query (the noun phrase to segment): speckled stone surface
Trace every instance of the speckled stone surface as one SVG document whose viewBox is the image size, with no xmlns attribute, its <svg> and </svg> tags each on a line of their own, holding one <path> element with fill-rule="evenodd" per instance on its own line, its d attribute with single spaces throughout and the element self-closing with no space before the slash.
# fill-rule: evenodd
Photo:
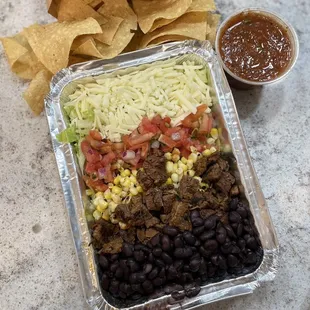
<svg viewBox="0 0 310 310">
<path fill-rule="evenodd" d="M 75 254 L 54 157 L 52 150 L 45 116 L 33 117 L 20 95 L 27 85 L 11 73 L 1 47 L 0 52 L 0 171 L 1 178 L 0 197 L 0 309 L 5 310 L 26 309 L 41 310 L 88 309 L 83 300 Z M 277 0 L 272 1 L 260 0 L 260 6 L 278 12 L 293 24 L 299 36 L 301 52 L 299 60 L 293 72 L 285 81 L 275 85 L 249 91 L 234 91 L 236 103 L 251 155 L 277 231 L 281 249 L 280 267 L 275 281 L 264 285 L 256 290 L 254 294 L 216 303 L 203 308 L 210 310 L 221 309 L 228 310 L 310 310 L 310 214 L 310 137 L 309 133 L 310 105 L 310 62 L 310 2 L 306 0 L 285 1 Z M 43 23 L 53 20 L 46 14 L 45 1 L 33 0 L 0 0 L 0 36 L 12 35 L 34 22 Z M 218 0 L 218 7 L 224 16 L 237 9 L 256 5 L 256 0 Z"/>
</svg>

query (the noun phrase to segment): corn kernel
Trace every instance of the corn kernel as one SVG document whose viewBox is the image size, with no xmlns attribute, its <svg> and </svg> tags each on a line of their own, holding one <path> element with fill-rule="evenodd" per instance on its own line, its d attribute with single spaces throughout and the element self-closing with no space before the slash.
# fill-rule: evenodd
<svg viewBox="0 0 310 310">
<path fill-rule="evenodd" d="M 89 196 L 90 196 L 94 195 L 94 191 L 91 189 L 87 189 L 86 191 L 86 195 Z"/>
<path fill-rule="evenodd" d="M 170 161 L 172 159 L 172 155 L 169 151 L 168 153 L 164 153 L 166 154 L 164 155 L 166 159 Z"/>
<path fill-rule="evenodd" d="M 136 184 L 137 182 L 137 180 L 135 176 L 131 175 L 129 178 L 132 183 Z"/>
<path fill-rule="evenodd" d="M 93 204 L 96 206 L 98 206 L 99 205 L 101 200 L 103 200 L 103 197 L 99 197 L 101 196 L 97 197 L 93 200 Z"/>
<path fill-rule="evenodd" d="M 214 140 L 218 139 L 219 134 L 217 128 L 212 128 L 210 133 L 212 138 L 216 139 Z"/>
<path fill-rule="evenodd" d="M 217 152 L 217 151 L 215 147 L 211 147 L 210 149 L 211 153 L 213 153 Z"/>
<path fill-rule="evenodd" d="M 115 177 L 113 182 L 115 185 L 119 185 L 120 184 L 120 180 L 121 178 L 119 175 Z"/>
<path fill-rule="evenodd" d="M 178 175 L 182 175 L 184 171 L 183 170 L 183 169 L 179 167 L 180 168 L 177 168 L 176 172 Z"/>
<path fill-rule="evenodd" d="M 100 211 L 96 210 L 93 212 L 93 217 L 96 219 L 94 220 L 98 220 L 102 217 L 102 213 Z"/>
<path fill-rule="evenodd" d="M 208 107 L 205 112 L 206 113 L 208 114 L 212 112 L 210 108 Z"/>
<path fill-rule="evenodd" d="M 111 200 L 112 196 L 111 198 L 111 194 L 110 190 L 106 190 L 104 193 L 104 198 L 107 200 Z"/>
<path fill-rule="evenodd" d="M 189 170 L 188 173 L 189 176 L 194 177 L 195 175 L 195 171 L 193 170 Z"/>
<path fill-rule="evenodd" d="M 171 176 L 172 181 L 175 183 L 177 183 L 179 181 L 179 177 L 177 173 L 173 173 Z"/>
<path fill-rule="evenodd" d="M 191 153 L 189 156 L 189 160 L 192 160 L 193 163 L 196 163 L 198 156 L 196 153 Z"/>
<path fill-rule="evenodd" d="M 113 186 L 112 189 L 112 193 L 116 194 L 120 194 L 122 190 L 121 188 L 117 186 Z"/>
<path fill-rule="evenodd" d="M 166 182 L 167 185 L 173 184 L 173 182 L 171 178 L 168 178 Z"/>
<path fill-rule="evenodd" d="M 194 179 L 198 180 L 200 183 L 202 180 L 203 179 L 197 176 L 194 176 Z"/>
<path fill-rule="evenodd" d="M 95 195 L 95 197 L 103 197 L 103 193 L 101 192 L 97 192 Z"/>
<path fill-rule="evenodd" d="M 193 146 L 190 147 L 191 153 L 197 153 L 197 149 Z"/>
<path fill-rule="evenodd" d="M 87 222 L 90 222 L 94 219 L 92 215 L 88 214 L 86 214 L 86 218 Z"/>
<path fill-rule="evenodd" d="M 209 185 L 207 183 L 201 182 L 201 185 L 200 183 L 201 187 L 205 188 L 205 189 L 209 187 Z"/>
<path fill-rule="evenodd" d="M 130 189 L 130 193 L 135 196 L 136 195 L 138 195 L 138 191 L 137 188 L 133 187 L 131 188 Z"/>
<path fill-rule="evenodd" d="M 137 186 L 137 189 L 139 193 L 143 192 L 143 188 L 141 186 Z"/>
<path fill-rule="evenodd" d="M 124 177 L 126 177 L 127 175 L 127 177 L 131 175 L 129 174 L 131 174 L 129 169 L 125 169 L 125 170 L 121 172 L 121 176 Z"/>
<path fill-rule="evenodd" d="M 179 155 L 180 153 L 179 149 L 178 148 L 174 148 L 172 152 L 172 155 L 176 154 Z"/>
<path fill-rule="evenodd" d="M 104 200 L 98 205 L 97 206 L 97 211 L 98 209 L 101 213 L 102 212 L 108 207 L 108 203 Z"/>
<path fill-rule="evenodd" d="M 122 222 L 117 223 L 119 224 L 120 229 L 124 230 L 128 229 L 128 225 Z"/>
<path fill-rule="evenodd" d="M 138 170 L 137 172 L 137 170 L 133 170 L 131 171 L 132 175 L 136 177 L 137 175 Z"/>
<path fill-rule="evenodd" d="M 173 171 L 173 162 L 169 161 L 167 161 L 166 164 L 166 169 L 167 173 L 172 173 Z"/>
<path fill-rule="evenodd" d="M 178 167 L 177 163 L 174 163 L 173 166 L 173 172 L 177 172 L 175 171 L 179 168 Z"/>
<path fill-rule="evenodd" d="M 122 185 L 124 186 L 122 187 L 128 187 L 129 188 L 131 184 L 130 180 L 131 179 L 127 178 Z"/>
<path fill-rule="evenodd" d="M 179 162 L 179 168 L 182 168 L 184 170 L 182 171 L 187 171 L 188 169 L 187 165 L 183 163 L 180 161 Z"/>
<path fill-rule="evenodd" d="M 121 203 L 121 197 L 119 195 L 112 193 L 111 197 L 112 195 L 112 201 L 116 203 L 117 204 Z"/>
<path fill-rule="evenodd" d="M 177 154 L 173 154 L 172 157 L 172 161 L 176 163 L 176 162 L 180 160 L 180 156 Z"/>
<path fill-rule="evenodd" d="M 127 196 L 127 192 L 126 191 L 122 191 L 120 195 L 122 197 L 120 198 L 125 198 Z"/>
<path fill-rule="evenodd" d="M 183 164 L 187 164 L 187 159 L 184 157 L 182 157 L 181 160 Z"/>
<path fill-rule="evenodd" d="M 229 153 L 233 150 L 231 150 L 231 146 L 229 144 L 225 144 L 223 147 L 223 152 L 228 153 Z"/>
<path fill-rule="evenodd" d="M 102 214 L 102 218 L 107 221 L 111 220 L 110 219 L 109 210 L 108 209 L 104 210 L 104 212 Z"/>
<path fill-rule="evenodd" d="M 192 159 L 188 159 L 187 164 L 188 169 L 192 169 L 194 164 L 194 163 Z"/>
<path fill-rule="evenodd" d="M 108 186 L 111 190 L 114 185 L 113 183 L 112 183 L 108 183 Z"/>
<path fill-rule="evenodd" d="M 211 155 L 211 151 L 209 149 L 205 149 L 202 154 L 204 155 L 202 156 L 210 156 Z"/>
<path fill-rule="evenodd" d="M 209 145 L 213 145 L 215 143 L 215 139 L 211 138 L 209 138 L 208 137 L 207 142 Z"/>
<path fill-rule="evenodd" d="M 128 187 L 123 187 L 123 189 L 122 187 L 123 191 L 127 193 L 128 192 L 130 188 Z"/>
<path fill-rule="evenodd" d="M 112 200 L 109 204 L 109 210 L 110 214 L 114 212 L 117 206 L 117 205 L 118 204 L 113 201 Z"/>
</svg>

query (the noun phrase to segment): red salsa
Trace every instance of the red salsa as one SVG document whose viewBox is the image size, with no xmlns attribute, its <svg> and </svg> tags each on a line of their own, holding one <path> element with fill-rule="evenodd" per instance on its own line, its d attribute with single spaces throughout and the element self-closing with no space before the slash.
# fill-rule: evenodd
<svg viewBox="0 0 310 310">
<path fill-rule="evenodd" d="M 282 75 L 286 70 L 292 58 L 292 44 L 288 35 L 288 29 L 285 28 L 273 18 L 256 12 L 244 12 L 235 16 L 228 21 L 221 33 L 219 43 L 219 49 L 223 62 L 229 70 L 237 76 L 246 80 L 257 82 L 271 81 Z"/>
</svg>

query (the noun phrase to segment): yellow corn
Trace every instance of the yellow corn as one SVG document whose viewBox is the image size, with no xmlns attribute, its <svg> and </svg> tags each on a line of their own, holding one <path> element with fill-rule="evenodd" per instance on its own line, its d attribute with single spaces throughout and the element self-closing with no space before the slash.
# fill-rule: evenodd
<svg viewBox="0 0 310 310">
<path fill-rule="evenodd" d="M 133 175 L 132 174 L 129 178 L 132 183 L 135 184 L 137 183 L 137 180 L 135 176 Z"/>
<path fill-rule="evenodd" d="M 188 173 L 189 176 L 194 177 L 195 175 L 195 171 L 193 170 L 189 170 Z"/>
<path fill-rule="evenodd" d="M 120 194 L 122 191 L 122 189 L 121 188 L 117 186 L 113 186 L 112 189 L 112 193 L 116 194 Z"/>
<path fill-rule="evenodd" d="M 90 196 L 94 195 L 94 191 L 91 189 L 87 189 L 86 191 L 86 195 L 89 196 Z"/>
<path fill-rule="evenodd" d="M 183 173 L 184 172 L 182 168 L 178 167 L 180 168 L 177 168 L 176 173 L 181 176 Z"/>
<path fill-rule="evenodd" d="M 189 156 L 189 160 L 192 160 L 193 163 L 196 163 L 198 156 L 196 153 L 191 153 Z"/>
<path fill-rule="evenodd" d="M 138 191 L 137 188 L 133 187 L 131 188 L 130 189 L 130 193 L 135 196 L 136 195 L 138 195 Z"/>
<path fill-rule="evenodd" d="M 94 220 L 98 220 L 102 217 L 102 213 L 100 211 L 96 210 L 93 212 L 93 217 L 96 219 Z"/>
<path fill-rule="evenodd" d="M 143 192 L 143 188 L 141 186 L 137 186 L 137 189 L 139 193 Z"/>
<path fill-rule="evenodd" d="M 179 168 L 182 168 L 184 170 L 182 171 L 187 171 L 188 169 L 187 165 L 185 164 L 181 161 L 179 161 L 178 164 Z"/>
<path fill-rule="evenodd" d="M 210 149 L 211 153 L 213 153 L 217 152 L 217 151 L 215 147 L 211 147 Z"/>
<path fill-rule="evenodd" d="M 167 185 L 173 184 L 173 182 L 171 178 L 168 178 L 166 182 Z"/>
<path fill-rule="evenodd" d="M 188 159 L 187 164 L 188 169 L 192 169 L 194 164 L 194 163 L 192 159 Z"/>
<path fill-rule="evenodd" d="M 111 197 L 112 195 L 112 201 L 117 204 L 121 203 L 121 197 L 120 196 L 116 194 L 112 194 Z"/>
<path fill-rule="evenodd" d="M 108 207 L 108 205 L 107 201 L 104 200 L 100 201 L 101 202 L 97 205 L 97 209 L 102 212 Z"/>
<path fill-rule="evenodd" d="M 137 170 L 133 170 L 131 171 L 132 175 L 136 177 L 137 175 Z"/>
<path fill-rule="evenodd" d="M 172 181 L 175 183 L 177 183 L 179 181 L 179 177 L 177 173 L 173 173 L 171 176 Z"/>
<path fill-rule="evenodd" d="M 167 161 L 166 164 L 166 170 L 168 174 L 169 172 L 169 174 L 173 172 L 173 165 L 174 167 L 173 162 L 169 161 Z"/>
<path fill-rule="evenodd" d="M 207 141 L 207 143 L 211 145 L 215 143 L 215 139 L 213 138 L 208 138 Z"/>
<path fill-rule="evenodd" d="M 103 192 L 97 192 L 95 195 L 95 197 L 103 197 Z"/>
<path fill-rule="evenodd" d="M 106 210 L 104 210 L 102 214 L 102 218 L 107 221 L 109 221 L 110 220 L 109 211 L 107 208 Z"/>
<path fill-rule="evenodd" d="M 112 183 L 108 183 L 108 186 L 111 190 L 114 185 L 113 183 Z"/>
<path fill-rule="evenodd" d="M 194 179 L 198 180 L 201 184 L 202 179 L 200 177 L 196 176 L 194 176 Z"/>
<path fill-rule="evenodd" d="M 212 128 L 210 133 L 212 138 L 216 140 L 217 138 L 218 140 L 219 133 L 217 128 Z"/>
<path fill-rule="evenodd" d="M 127 196 L 127 192 L 126 191 L 122 191 L 120 195 L 122 197 L 120 198 L 125 198 Z"/>
<path fill-rule="evenodd" d="M 179 149 L 178 148 L 174 148 L 172 152 L 172 155 L 176 154 L 179 155 L 180 153 Z"/>
<path fill-rule="evenodd" d="M 119 175 L 115 177 L 113 182 L 115 185 L 119 185 L 120 184 L 120 180 L 121 178 Z"/>
<path fill-rule="evenodd" d="M 125 170 L 121 172 L 121 176 L 124 177 L 126 177 L 127 175 L 127 177 L 131 175 L 131 173 L 129 169 L 125 169 Z"/>
<path fill-rule="evenodd" d="M 111 200 L 112 197 L 111 194 L 110 190 L 106 190 L 104 193 L 104 198 L 107 200 Z"/>
<path fill-rule="evenodd" d="M 183 164 L 187 164 L 187 159 L 184 157 L 182 157 L 181 160 Z"/>
<path fill-rule="evenodd" d="M 127 178 L 122 185 L 124 186 L 122 187 L 128 187 L 129 188 L 131 184 L 130 180 L 131 179 Z"/>
<path fill-rule="evenodd" d="M 128 229 L 128 225 L 122 222 L 117 223 L 119 224 L 120 228 L 120 229 L 124 230 Z"/>
<path fill-rule="evenodd" d="M 116 203 L 112 201 L 109 203 L 109 208 L 110 214 L 114 212 L 117 206 L 117 203 Z"/>
<path fill-rule="evenodd" d="M 170 161 L 172 159 L 172 155 L 169 151 L 168 153 L 165 153 L 165 158 Z"/>
<path fill-rule="evenodd" d="M 175 171 L 179 168 L 178 167 L 177 163 L 174 163 L 173 166 L 173 172 L 177 172 Z"/>
<path fill-rule="evenodd" d="M 208 149 L 207 149 L 203 151 L 203 156 L 209 156 L 213 153 Z"/>
<path fill-rule="evenodd" d="M 176 154 L 173 154 L 172 157 L 172 161 L 176 163 L 177 162 L 180 160 L 180 155 Z"/>
</svg>

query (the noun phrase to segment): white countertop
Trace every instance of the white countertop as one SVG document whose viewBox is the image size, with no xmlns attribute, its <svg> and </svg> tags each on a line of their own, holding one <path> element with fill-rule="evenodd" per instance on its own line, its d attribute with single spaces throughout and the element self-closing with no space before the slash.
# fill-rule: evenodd
<svg viewBox="0 0 310 310">
<path fill-rule="evenodd" d="M 5 310 L 25 309 L 40 310 L 88 309 L 83 299 L 75 254 L 54 156 L 51 146 L 47 123 L 45 116 L 34 117 L 21 97 L 21 93 L 26 87 L 26 83 L 10 72 L 2 47 L 0 53 L 0 173 L 1 177 L 0 198 L 0 309 Z M 261 0 L 260 6 L 276 11 L 292 23 L 298 33 L 300 41 L 300 58 L 292 74 L 284 81 L 278 84 L 249 91 L 234 91 L 235 100 L 250 152 L 277 231 L 280 244 L 280 267 L 274 282 L 268 283 L 257 289 L 253 294 L 216 303 L 204 308 L 210 310 L 220 309 L 227 310 L 310 310 L 310 304 L 310 143 L 310 65 L 310 2 L 305 0 L 286 1 L 282 0 L 271 1 Z M 33 0 L 2 0 L 0 4 L 0 36 L 8 36 L 16 33 L 24 27 L 36 22 L 43 23 L 54 20 L 46 14 L 45 1 Z M 256 0 L 218 0 L 218 8 L 225 15 L 237 9 L 256 5 Z"/>
</svg>

